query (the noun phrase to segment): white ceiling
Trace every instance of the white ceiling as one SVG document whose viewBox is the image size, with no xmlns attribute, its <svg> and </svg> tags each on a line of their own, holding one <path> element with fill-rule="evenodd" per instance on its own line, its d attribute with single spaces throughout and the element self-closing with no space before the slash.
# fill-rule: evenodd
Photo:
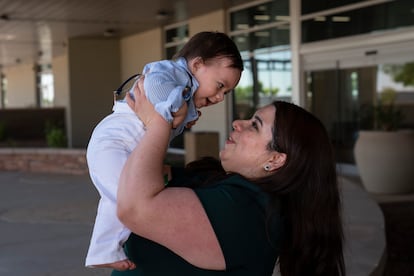
<svg viewBox="0 0 414 276">
<path fill-rule="evenodd" d="M 6 67 L 20 63 L 49 63 L 52 56 L 60 55 L 67 43 L 68 38 L 77 37 L 104 37 L 105 30 L 114 30 L 117 36 L 125 36 L 186 19 L 222 8 L 231 2 L 223 0 L 96 0 L 0 0 L 0 65 Z M 169 15 L 167 19 L 160 19 L 156 17 L 159 12 L 165 12 Z"/>
</svg>

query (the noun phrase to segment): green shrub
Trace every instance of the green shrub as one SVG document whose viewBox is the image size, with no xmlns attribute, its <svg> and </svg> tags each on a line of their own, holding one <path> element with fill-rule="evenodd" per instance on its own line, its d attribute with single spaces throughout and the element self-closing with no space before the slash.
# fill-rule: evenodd
<svg viewBox="0 0 414 276">
<path fill-rule="evenodd" d="M 63 129 L 55 127 L 51 127 L 46 133 L 46 141 L 48 146 L 51 147 L 59 148 L 60 147 L 66 147 L 67 145 L 67 141 L 66 136 Z"/>
<path fill-rule="evenodd" d="M 398 130 L 400 126 L 404 119 L 404 116 L 401 110 L 395 106 L 396 93 L 394 89 L 390 88 L 384 88 L 379 97 L 377 104 L 373 105 L 365 105 L 361 107 L 360 114 L 360 129 L 369 129 L 378 130 L 393 131 Z"/>
<path fill-rule="evenodd" d="M 45 125 L 45 132 L 46 142 L 49 147 L 59 148 L 66 147 L 67 147 L 67 138 L 64 130 L 63 123 L 54 123 L 50 121 L 47 121 Z"/>
</svg>

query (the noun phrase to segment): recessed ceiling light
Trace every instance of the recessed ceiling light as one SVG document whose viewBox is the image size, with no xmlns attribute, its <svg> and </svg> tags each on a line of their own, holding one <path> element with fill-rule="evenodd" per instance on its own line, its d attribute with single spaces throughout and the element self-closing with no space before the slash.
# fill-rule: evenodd
<svg viewBox="0 0 414 276">
<path fill-rule="evenodd" d="M 290 19 L 290 17 L 288 16 L 276 15 L 275 18 L 276 21 L 289 21 Z"/>
<path fill-rule="evenodd" d="M 239 36 L 235 39 L 237 39 L 237 42 L 242 43 L 246 42 L 246 38 L 242 36 Z"/>
<path fill-rule="evenodd" d="M 260 31 L 262 32 L 256 32 L 254 33 L 256 37 L 269 37 L 269 32 L 265 31 Z"/>
<path fill-rule="evenodd" d="M 247 24 L 237 24 L 237 29 L 240 30 L 244 30 L 249 28 L 249 25 Z"/>
<path fill-rule="evenodd" d="M 350 21 L 350 17 L 346 16 L 333 16 L 332 19 L 333 22 L 348 22 Z"/>
<path fill-rule="evenodd" d="M 160 21 L 168 19 L 170 17 L 170 13 L 164 10 L 159 10 L 156 14 L 155 18 L 158 20 L 160 20 Z"/>
<path fill-rule="evenodd" d="M 103 34 L 105 37 L 114 37 L 117 33 L 115 29 L 114 29 L 109 28 L 105 30 Z"/>
<path fill-rule="evenodd" d="M 321 22 L 322 22 L 326 21 L 326 17 L 322 16 L 318 16 L 314 18 L 314 21 Z"/>
<path fill-rule="evenodd" d="M 1 14 L 0 16 L 0 20 L 9 21 L 10 19 L 9 15 L 7 14 Z"/>
<path fill-rule="evenodd" d="M 268 21 L 270 20 L 270 16 L 268 15 L 255 15 L 254 18 L 255 20 L 260 21 Z"/>
</svg>

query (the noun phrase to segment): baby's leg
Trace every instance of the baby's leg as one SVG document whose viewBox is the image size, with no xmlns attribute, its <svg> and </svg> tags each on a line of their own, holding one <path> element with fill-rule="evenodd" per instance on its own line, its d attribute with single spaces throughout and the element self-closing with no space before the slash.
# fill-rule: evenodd
<svg viewBox="0 0 414 276">
<path fill-rule="evenodd" d="M 145 133 L 140 122 L 137 118 L 135 114 L 126 114 L 121 112 L 115 111 L 101 122 L 95 129 L 93 133 L 87 149 L 87 158 L 90 175 L 93 183 L 101 196 L 87 256 L 85 263 L 86 267 L 95 267 L 100 265 L 120 263 L 120 268 L 127 267 L 132 267 L 128 260 L 126 263 L 127 257 L 122 246 L 129 236 L 130 232 L 119 220 L 116 213 L 116 204 L 117 188 L 120 174 L 125 163 L 130 153 L 136 145 L 141 137 Z"/>
</svg>

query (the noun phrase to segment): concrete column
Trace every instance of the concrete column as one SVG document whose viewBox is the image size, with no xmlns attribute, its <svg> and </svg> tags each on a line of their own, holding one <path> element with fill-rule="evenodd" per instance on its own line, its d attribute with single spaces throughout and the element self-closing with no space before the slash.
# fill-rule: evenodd
<svg viewBox="0 0 414 276">
<path fill-rule="evenodd" d="M 219 132 L 185 132 L 184 136 L 185 158 L 185 164 L 190 162 L 207 156 L 212 157 L 219 158 Z"/>
<path fill-rule="evenodd" d="M 86 147 L 93 129 L 102 118 L 112 112 L 113 100 L 113 91 L 118 87 L 121 82 L 120 57 L 120 44 L 118 39 L 104 39 L 83 38 L 69 40 L 68 48 L 69 83 L 70 91 L 69 95 L 68 126 L 71 144 L 69 146 L 75 148 L 82 148 Z"/>
</svg>

